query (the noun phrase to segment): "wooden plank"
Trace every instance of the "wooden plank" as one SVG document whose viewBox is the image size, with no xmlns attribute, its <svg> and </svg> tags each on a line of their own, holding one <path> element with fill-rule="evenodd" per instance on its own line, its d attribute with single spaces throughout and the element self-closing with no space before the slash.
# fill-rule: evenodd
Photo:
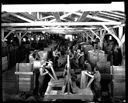
<svg viewBox="0 0 128 103">
<path fill-rule="evenodd" d="M 125 33 L 121 39 L 121 40 L 122 46 L 125 41 Z"/>
<path fill-rule="evenodd" d="M 9 13 L 9 14 L 14 16 L 25 21 L 30 22 L 35 22 L 31 20 L 21 16 L 14 13 Z"/>
<path fill-rule="evenodd" d="M 33 75 L 33 72 L 15 72 L 16 75 L 21 75 L 19 74 L 28 75 Z"/>
<path fill-rule="evenodd" d="M 100 40 L 101 40 L 99 36 L 91 29 L 89 30 Z"/>
<path fill-rule="evenodd" d="M 110 22 L 113 22 L 113 20 L 106 19 L 101 17 L 89 15 L 88 15 L 85 17 L 92 19 L 103 21 L 108 22 L 106 21 Z M 75 13 L 77 12 L 73 13 L 80 16 L 82 14 L 80 13 Z"/>
<path fill-rule="evenodd" d="M 101 11 L 100 13 L 105 14 L 111 16 L 118 18 L 120 18 L 124 19 L 124 17 L 116 15 L 117 14 L 112 14 L 108 12 Z"/>
<path fill-rule="evenodd" d="M 53 12 L 54 17 L 55 17 L 57 22 L 61 22 L 60 16 L 58 12 Z"/>
<path fill-rule="evenodd" d="M 119 37 L 120 41 L 123 34 L 123 27 L 119 27 Z"/>
<path fill-rule="evenodd" d="M 85 19 L 89 13 L 89 11 L 87 12 L 83 12 L 83 13 L 79 19 L 78 18 L 78 22 L 82 22 L 84 19 L 85 21 Z"/>
<path fill-rule="evenodd" d="M 12 30 L 3 38 L 5 39 L 13 32 L 16 30 Z"/>
<path fill-rule="evenodd" d="M 86 25 L 119 25 L 122 23 L 120 22 L 54 22 L 56 23 L 48 22 L 44 22 L 40 21 L 42 22 L 35 21 L 37 22 L 29 23 L 2 23 L 1 26 L 3 27 L 7 27 L 18 26 L 16 27 L 21 26 L 26 26 L 24 27 L 31 26 L 44 26 L 42 25 L 49 26 L 60 26 L 58 25 L 62 26 L 66 26 L 64 25 L 71 26 L 83 25 L 81 26 Z"/>
<path fill-rule="evenodd" d="M 73 13 L 71 12 L 66 14 L 65 14 L 61 16 L 60 15 L 60 19 L 65 19 L 63 18 L 67 17 Z M 54 22 L 56 20 L 54 19 L 52 20 L 48 21 L 50 22 Z"/>
<path fill-rule="evenodd" d="M 27 30 L 21 38 L 22 39 L 28 32 Z"/>
</svg>

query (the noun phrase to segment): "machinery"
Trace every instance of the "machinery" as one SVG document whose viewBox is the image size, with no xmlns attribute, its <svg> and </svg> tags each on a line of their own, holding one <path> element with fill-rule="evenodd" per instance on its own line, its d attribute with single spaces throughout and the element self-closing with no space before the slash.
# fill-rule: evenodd
<svg viewBox="0 0 128 103">
<path fill-rule="evenodd" d="M 81 81 L 80 85 L 81 84 L 80 88 L 73 85 L 73 82 L 71 78 L 71 75 L 70 70 L 71 72 L 70 63 L 70 57 L 68 53 L 67 56 L 67 62 L 66 67 L 64 71 L 64 78 L 58 78 L 60 79 L 53 78 L 52 77 L 50 81 L 49 81 L 47 89 L 45 93 L 44 100 L 47 101 L 51 100 L 64 99 L 76 99 L 88 101 L 92 101 L 93 99 L 93 94 L 91 88 L 90 90 L 90 86 L 93 80 L 94 80 L 94 76 L 88 72 L 86 71 L 82 71 L 81 74 Z M 83 80 L 86 81 L 86 78 L 84 77 L 88 76 L 92 78 L 88 81 L 87 86 L 83 86 L 84 84 L 83 85 Z"/>
</svg>

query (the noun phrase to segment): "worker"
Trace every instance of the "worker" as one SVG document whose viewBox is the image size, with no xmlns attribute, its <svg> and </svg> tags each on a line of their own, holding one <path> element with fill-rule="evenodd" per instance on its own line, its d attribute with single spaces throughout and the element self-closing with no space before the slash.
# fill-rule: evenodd
<svg viewBox="0 0 128 103">
<path fill-rule="evenodd" d="M 94 69 L 94 86 L 95 98 L 97 101 L 101 101 L 101 84 L 100 83 L 101 79 L 101 75 L 99 71 L 97 65 Z"/>
<path fill-rule="evenodd" d="M 122 61 L 122 55 L 121 50 L 117 45 L 114 47 L 113 54 L 113 65 L 117 66 L 120 65 L 121 65 Z"/>
<path fill-rule="evenodd" d="M 84 63 L 85 65 L 85 69 L 88 71 L 92 72 L 92 69 L 90 64 L 87 59 Z"/>
<path fill-rule="evenodd" d="M 53 58 L 53 63 L 56 68 L 57 64 L 57 61 L 61 54 L 58 50 L 59 49 L 57 49 L 53 50 L 53 54 L 52 52 Z"/>
</svg>

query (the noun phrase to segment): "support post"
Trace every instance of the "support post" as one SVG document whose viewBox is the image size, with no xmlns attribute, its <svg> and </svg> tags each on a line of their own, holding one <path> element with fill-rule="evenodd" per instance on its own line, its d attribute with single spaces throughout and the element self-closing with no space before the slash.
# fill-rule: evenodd
<svg viewBox="0 0 128 103">
<path fill-rule="evenodd" d="M 17 35 L 19 42 L 19 46 L 21 46 L 21 41 L 22 37 L 21 36 L 21 32 L 19 32 L 19 36 L 17 33 Z"/>
<path fill-rule="evenodd" d="M 119 29 L 119 38 L 121 41 L 121 39 L 123 35 L 123 27 L 120 26 Z"/>
<path fill-rule="evenodd" d="M 4 38 L 4 40 L 13 32 L 16 30 L 11 30 Z"/>
<path fill-rule="evenodd" d="M 91 29 L 89 30 L 101 41 L 100 37 Z"/>
<path fill-rule="evenodd" d="M 2 29 L 1 32 L 2 36 L 1 37 L 2 41 L 4 41 L 4 29 Z"/>
<path fill-rule="evenodd" d="M 110 36 L 111 35 L 117 40 L 119 47 L 121 46 L 121 42 L 117 36 L 112 32 L 111 32 L 107 26 L 103 25 L 102 25 L 108 32 L 109 34 L 110 32 Z"/>
<path fill-rule="evenodd" d="M 21 39 L 27 34 L 27 30 L 21 38 Z"/>
<path fill-rule="evenodd" d="M 100 35 L 101 41 L 100 39 L 100 44 L 101 50 L 103 47 L 103 42 L 105 35 L 106 30 L 102 31 L 104 30 L 100 30 Z"/>
</svg>

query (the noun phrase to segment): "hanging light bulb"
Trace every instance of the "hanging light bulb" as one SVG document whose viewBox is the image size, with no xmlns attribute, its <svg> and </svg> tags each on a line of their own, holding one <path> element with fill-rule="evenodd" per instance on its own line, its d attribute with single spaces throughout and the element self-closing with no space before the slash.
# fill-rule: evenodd
<svg viewBox="0 0 128 103">
<path fill-rule="evenodd" d="M 28 41 L 30 41 L 30 38 L 28 38 Z"/>
<path fill-rule="evenodd" d="M 112 40 L 112 36 L 109 36 L 109 40 Z"/>
<path fill-rule="evenodd" d="M 37 40 L 40 40 L 40 37 L 38 37 Z"/>
<path fill-rule="evenodd" d="M 26 42 L 26 38 L 23 38 L 23 41 Z"/>
<path fill-rule="evenodd" d="M 46 31 L 42 31 L 43 35 L 45 32 Z"/>
<path fill-rule="evenodd" d="M 33 41 L 34 39 L 32 36 L 31 40 Z"/>
<path fill-rule="evenodd" d="M 13 41 L 14 40 L 9 41 L 12 43 Z"/>
</svg>

